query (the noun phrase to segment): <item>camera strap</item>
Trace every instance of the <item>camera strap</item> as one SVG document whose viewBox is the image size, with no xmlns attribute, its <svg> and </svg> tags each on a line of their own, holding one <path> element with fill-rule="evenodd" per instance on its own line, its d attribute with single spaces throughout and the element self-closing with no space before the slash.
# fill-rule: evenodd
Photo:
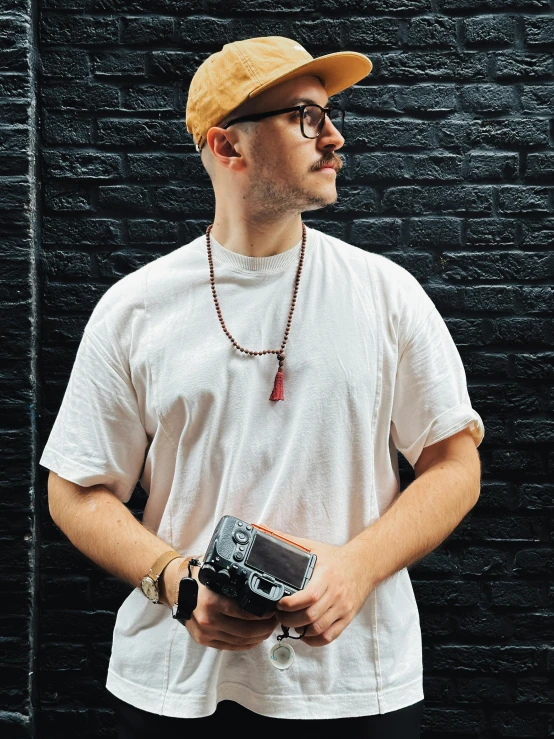
<svg viewBox="0 0 554 739">
<path fill-rule="evenodd" d="M 303 634 L 296 636 L 291 636 L 289 632 L 291 628 L 286 626 L 282 625 L 281 626 L 283 633 L 276 636 L 278 643 L 287 638 L 298 640 L 301 639 L 305 636 L 307 630 L 307 626 L 302 627 L 303 629 Z"/>
</svg>

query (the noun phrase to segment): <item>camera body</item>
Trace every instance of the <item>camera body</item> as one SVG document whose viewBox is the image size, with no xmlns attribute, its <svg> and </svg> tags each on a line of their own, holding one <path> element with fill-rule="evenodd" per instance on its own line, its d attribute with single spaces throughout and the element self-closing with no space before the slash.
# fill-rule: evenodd
<svg viewBox="0 0 554 739">
<path fill-rule="evenodd" d="M 310 579 L 317 559 L 309 550 L 259 525 L 251 524 L 226 514 L 220 520 L 209 543 L 199 575 L 200 582 L 214 591 L 238 600 L 240 607 L 256 616 L 262 616 L 275 609 L 277 602 L 282 598 L 303 589 Z"/>
</svg>

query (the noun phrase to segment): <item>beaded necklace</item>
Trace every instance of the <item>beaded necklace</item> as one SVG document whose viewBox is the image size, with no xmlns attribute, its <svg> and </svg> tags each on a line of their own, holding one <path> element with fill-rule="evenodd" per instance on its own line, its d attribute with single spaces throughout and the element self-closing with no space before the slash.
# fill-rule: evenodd
<svg viewBox="0 0 554 739">
<path fill-rule="evenodd" d="M 217 314 L 223 331 L 236 349 L 246 354 L 253 356 L 269 354 L 276 354 L 278 361 L 278 369 L 275 377 L 273 390 L 269 399 L 273 401 L 284 400 L 284 389 L 283 366 L 285 358 L 285 348 L 290 330 L 294 310 L 296 302 L 300 278 L 304 259 L 306 240 L 306 227 L 302 222 L 302 241 L 298 266 L 294 286 L 293 296 L 283 340 L 280 349 L 269 349 L 258 351 L 251 351 L 238 344 L 227 328 L 223 318 L 216 291 L 210 236 L 213 224 L 209 225 L 206 230 L 206 238 L 208 258 L 210 270 L 210 284 Z"/>
</svg>

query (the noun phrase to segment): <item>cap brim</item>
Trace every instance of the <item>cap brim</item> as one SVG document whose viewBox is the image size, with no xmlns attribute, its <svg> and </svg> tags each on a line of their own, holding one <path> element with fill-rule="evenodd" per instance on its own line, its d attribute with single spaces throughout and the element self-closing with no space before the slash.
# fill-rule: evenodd
<svg viewBox="0 0 554 739">
<path fill-rule="evenodd" d="M 344 51 L 325 55 L 303 64 L 291 71 L 257 88 L 248 97 L 254 97 L 275 85 L 303 75 L 316 75 L 322 79 L 325 89 L 329 97 L 338 93 L 366 77 L 372 69 L 372 63 L 365 55 L 355 52 Z"/>
</svg>

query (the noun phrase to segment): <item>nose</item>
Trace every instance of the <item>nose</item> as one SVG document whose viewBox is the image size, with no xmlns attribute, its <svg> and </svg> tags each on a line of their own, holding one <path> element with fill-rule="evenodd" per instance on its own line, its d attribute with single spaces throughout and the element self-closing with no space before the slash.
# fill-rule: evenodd
<svg viewBox="0 0 554 739">
<path fill-rule="evenodd" d="M 318 146 L 322 148 L 326 148 L 332 145 L 334 150 L 339 149 L 344 145 L 345 139 L 332 122 L 327 114 L 325 114 L 323 127 L 320 135 L 318 138 Z"/>
</svg>

